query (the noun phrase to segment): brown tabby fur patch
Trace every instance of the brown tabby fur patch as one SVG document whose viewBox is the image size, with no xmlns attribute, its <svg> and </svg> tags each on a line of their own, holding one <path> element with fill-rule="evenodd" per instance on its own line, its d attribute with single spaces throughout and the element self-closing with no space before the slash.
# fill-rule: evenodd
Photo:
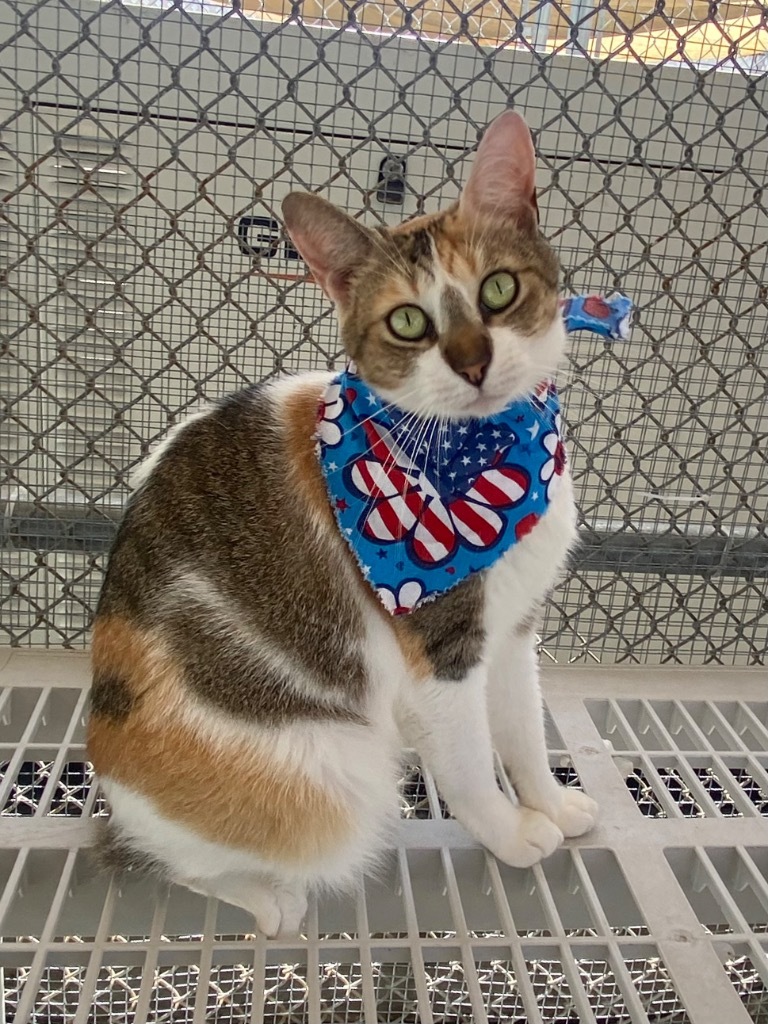
<svg viewBox="0 0 768 1024">
<path fill-rule="evenodd" d="M 432 674 L 439 680 L 459 683 L 480 660 L 484 646 L 485 634 L 483 623 L 484 587 L 482 574 L 474 574 L 435 600 L 426 603 L 405 617 L 401 627 L 402 633 L 409 635 L 412 643 L 418 643 L 432 669 Z"/>
<path fill-rule="evenodd" d="M 183 685 L 193 694 L 230 715 L 273 726 L 298 719 L 364 721 L 367 683 L 362 655 L 363 627 L 358 598 L 341 584 L 348 555 L 332 529 L 331 514 L 315 457 L 313 436 L 322 386 L 316 380 L 299 389 L 290 402 L 290 426 L 283 426 L 270 388 L 254 388 L 232 395 L 207 415 L 185 426 L 170 443 L 144 486 L 131 499 L 114 548 L 96 616 L 96 636 L 104 619 L 117 617 L 135 630 L 157 634 L 180 667 Z M 224 608 L 231 606 L 243 639 L 256 638 L 254 645 L 235 641 L 225 624 L 204 606 L 187 599 L 174 581 L 184 572 L 197 573 L 218 594 Z M 95 712 L 120 709 L 126 702 L 127 689 L 142 687 L 122 677 L 119 664 L 98 670 Z M 286 654 L 315 682 L 313 694 L 296 689 L 288 673 L 279 671 L 259 653 L 259 637 Z M 319 516 L 328 523 L 327 540 L 312 534 L 308 523 Z M 127 634 L 112 646 L 131 648 L 131 637 Z"/>
</svg>

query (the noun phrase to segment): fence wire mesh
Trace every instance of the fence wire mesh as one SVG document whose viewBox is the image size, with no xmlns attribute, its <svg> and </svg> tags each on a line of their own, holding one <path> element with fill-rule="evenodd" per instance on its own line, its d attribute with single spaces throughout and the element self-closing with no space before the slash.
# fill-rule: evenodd
<svg viewBox="0 0 768 1024">
<path fill-rule="evenodd" d="M 317 190 L 370 222 L 394 222 L 455 199 L 480 130 L 510 104 L 524 113 L 536 133 L 543 228 L 561 253 L 565 291 L 623 289 L 638 305 L 632 340 L 612 346 L 581 337 L 563 383 L 584 543 L 551 606 L 542 637 L 543 652 L 554 660 L 764 664 L 768 636 L 766 241 L 765 167 L 768 156 L 768 9 L 749 0 L 715 5 L 660 0 L 488 1 L 467 9 L 448 0 L 360 2 L 301 0 L 98 2 L 94 0 L 3 0 L 0 4 L 0 300 L 2 423 L 2 634 L 10 644 L 82 647 L 130 473 L 159 435 L 202 400 L 274 374 L 339 364 L 340 353 L 327 304 L 301 277 L 301 262 L 279 229 L 279 200 L 294 187 Z"/>
</svg>

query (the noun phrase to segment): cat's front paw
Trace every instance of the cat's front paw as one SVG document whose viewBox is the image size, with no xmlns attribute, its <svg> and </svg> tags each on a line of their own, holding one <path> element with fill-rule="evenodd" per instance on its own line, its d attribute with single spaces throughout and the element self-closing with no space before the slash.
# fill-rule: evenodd
<svg viewBox="0 0 768 1024">
<path fill-rule="evenodd" d="M 563 832 L 545 815 L 529 808 L 517 807 L 516 826 L 511 834 L 493 848 L 492 852 L 501 860 L 514 867 L 527 868 L 553 853 L 563 842 Z"/>
<path fill-rule="evenodd" d="M 595 825 L 598 814 L 598 806 L 596 802 L 581 791 L 567 787 L 562 792 L 560 807 L 557 813 L 552 816 L 554 822 L 566 838 L 578 837 L 587 832 Z"/>
</svg>

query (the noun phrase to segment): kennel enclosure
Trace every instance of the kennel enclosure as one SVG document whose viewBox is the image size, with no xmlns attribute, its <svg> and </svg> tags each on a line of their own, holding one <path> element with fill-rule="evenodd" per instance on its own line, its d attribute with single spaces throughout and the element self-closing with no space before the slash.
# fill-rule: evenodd
<svg viewBox="0 0 768 1024">
<path fill-rule="evenodd" d="M 22 1022 L 367 1022 L 560 1021 L 716 1024 L 768 1020 L 768 842 L 767 390 L 765 169 L 768 162 L 766 10 L 759 5 L 482 3 L 469 10 L 448 3 L 244 3 L 4 0 L 0 5 L 0 391 L 2 395 L 0 511 L 0 917 L 3 1020 Z M 188 893 L 94 877 L 88 857 L 92 818 L 105 810 L 84 755 L 88 624 L 132 470 L 168 427 L 205 400 L 276 374 L 341 364 L 330 312 L 280 228 L 279 201 L 290 189 L 314 189 L 371 223 L 392 223 L 456 199 L 481 128 L 509 104 L 524 113 L 536 135 L 542 227 L 562 256 L 564 293 L 623 290 L 637 305 L 631 339 L 620 344 L 577 336 L 562 387 L 580 515 L 581 547 L 549 610 L 541 635 L 554 772 L 602 802 L 599 828 L 527 873 L 504 868 L 475 846 L 443 810 L 430 777 L 406 762 L 402 782 L 403 827 L 383 874 L 350 900 L 324 900 L 310 911 L 307 939 L 288 945 L 253 937 L 247 914 Z"/>
</svg>

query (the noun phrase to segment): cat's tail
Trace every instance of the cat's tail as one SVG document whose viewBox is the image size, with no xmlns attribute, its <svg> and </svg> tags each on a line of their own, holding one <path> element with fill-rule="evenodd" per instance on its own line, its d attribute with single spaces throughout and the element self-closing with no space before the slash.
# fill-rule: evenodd
<svg viewBox="0 0 768 1024">
<path fill-rule="evenodd" d="M 166 881 L 171 881 L 169 867 L 134 845 L 127 834 L 110 818 L 95 821 L 95 836 L 91 852 L 97 866 L 101 871 L 112 873 L 119 878 L 150 876 Z"/>
</svg>

